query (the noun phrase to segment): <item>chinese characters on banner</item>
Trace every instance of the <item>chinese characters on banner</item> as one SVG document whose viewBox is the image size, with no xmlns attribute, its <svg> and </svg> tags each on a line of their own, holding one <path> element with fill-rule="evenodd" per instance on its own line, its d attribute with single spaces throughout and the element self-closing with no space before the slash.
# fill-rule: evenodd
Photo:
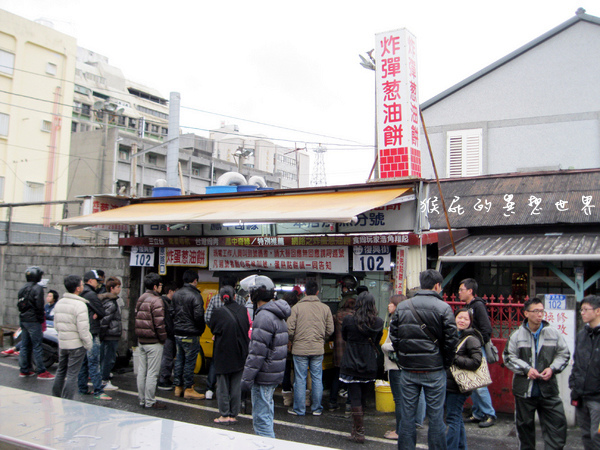
<svg viewBox="0 0 600 450">
<path fill-rule="evenodd" d="M 316 247 L 252 248 L 210 247 L 210 270 L 268 269 L 273 270 L 304 270 L 314 272 L 320 272 L 343 273 L 347 272 L 348 262 L 348 247 Z"/>
<path fill-rule="evenodd" d="M 376 58 L 376 77 L 377 129 L 379 164 L 380 178 L 421 176 L 420 123 L 418 93 L 416 38 L 407 30 L 402 29 L 376 35 L 376 45 L 374 53 Z"/>
<path fill-rule="evenodd" d="M 396 294 L 404 294 L 404 284 L 406 269 L 406 261 L 408 249 L 406 246 L 397 246 L 396 255 L 395 272 L 394 285 Z"/>
<path fill-rule="evenodd" d="M 208 253 L 207 247 L 176 247 L 172 248 L 167 248 L 166 266 L 179 266 L 202 267 L 207 267 L 208 263 L 207 257 Z"/>
<path fill-rule="evenodd" d="M 99 196 L 93 196 L 90 198 L 84 200 L 83 208 L 82 211 L 83 215 L 107 211 L 125 206 L 128 202 L 121 199 Z M 112 224 L 108 225 L 96 225 L 89 228 L 91 229 L 120 232 L 125 232 L 129 231 L 129 227 L 127 225 L 119 224 Z"/>
</svg>

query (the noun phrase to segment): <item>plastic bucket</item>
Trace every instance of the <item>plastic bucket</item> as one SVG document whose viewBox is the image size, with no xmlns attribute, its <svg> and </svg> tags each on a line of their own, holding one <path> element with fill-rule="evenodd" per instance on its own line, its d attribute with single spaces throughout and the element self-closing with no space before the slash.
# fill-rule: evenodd
<svg viewBox="0 0 600 450">
<path fill-rule="evenodd" d="M 204 189 L 206 189 L 206 194 L 210 194 L 227 193 L 237 192 L 237 186 L 227 186 L 216 185 L 212 186 L 208 186 Z"/>
<path fill-rule="evenodd" d="M 156 187 L 152 189 L 152 197 L 160 197 L 177 196 L 181 195 L 181 189 L 176 187 Z"/>
<path fill-rule="evenodd" d="M 395 412 L 395 405 L 391 389 L 389 385 L 380 385 L 375 387 L 376 406 L 376 410 L 380 412 Z"/>
</svg>

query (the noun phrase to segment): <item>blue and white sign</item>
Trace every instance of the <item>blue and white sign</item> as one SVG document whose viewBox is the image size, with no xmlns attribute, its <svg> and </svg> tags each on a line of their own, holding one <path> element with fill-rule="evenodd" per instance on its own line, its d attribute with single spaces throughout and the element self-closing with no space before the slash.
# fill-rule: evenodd
<svg viewBox="0 0 600 450">
<path fill-rule="evenodd" d="M 562 294 L 547 294 L 544 296 L 545 304 L 545 308 L 549 310 L 566 310 L 566 295 Z"/>
<path fill-rule="evenodd" d="M 391 248 L 388 246 L 368 246 L 356 245 L 352 247 L 353 249 L 353 271 L 358 272 L 367 272 L 390 271 L 391 263 Z"/>
<path fill-rule="evenodd" d="M 154 258 L 155 254 L 154 247 L 132 246 L 131 249 L 130 262 L 130 266 L 150 267 L 154 266 Z"/>
</svg>

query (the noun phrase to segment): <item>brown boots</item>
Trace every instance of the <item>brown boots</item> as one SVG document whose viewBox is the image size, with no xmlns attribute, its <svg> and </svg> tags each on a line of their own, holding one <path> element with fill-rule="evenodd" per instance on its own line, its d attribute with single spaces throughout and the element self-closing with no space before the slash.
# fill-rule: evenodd
<svg viewBox="0 0 600 450">
<path fill-rule="evenodd" d="M 196 392 L 192 384 L 192 387 L 184 389 L 182 386 L 175 386 L 174 393 L 174 397 L 182 397 L 186 399 L 198 400 L 205 399 L 205 395 L 200 393 Z"/>
<path fill-rule="evenodd" d="M 201 394 L 196 391 L 195 392 L 194 385 L 193 385 L 189 388 L 185 389 L 183 397 L 186 399 L 198 400 L 205 399 L 205 394 Z"/>
<path fill-rule="evenodd" d="M 352 407 L 353 426 L 351 434 L 349 440 L 359 443 L 364 443 L 365 439 L 364 418 L 363 406 L 359 407 Z"/>
</svg>

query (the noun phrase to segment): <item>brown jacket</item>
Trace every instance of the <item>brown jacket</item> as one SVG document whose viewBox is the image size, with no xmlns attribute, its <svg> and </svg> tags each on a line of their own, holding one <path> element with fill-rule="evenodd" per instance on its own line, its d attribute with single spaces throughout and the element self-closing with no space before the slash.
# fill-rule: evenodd
<svg viewBox="0 0 600 450">
<path fill-rule="evenodd" d="M 167 337 L 166 331 L 164 306 L 162 298 L 152 290 L 148 290 L 138 298 L 135 310 L 135 333 L 140 344 L 145 344 L 164 343 Z"/>
<path fill-rule="evenodd" d="M 339 309 L 334 319 L 335 325 L 334 347 L 333 356 L 333 363 L 335 367 L 340 367 L 344 352 L 346 347 L 346 343 L 343 339 L 342 334 L 342 325 L 344 318 L 348 315 L 354 314 L 355 298 L 348 298 L 343 307 Z"/>
<path fill-rule="evenodd" d="M 317 296 L 311 296 L 309 295 L 302 298 L 291 310 L 291 315 L 287 321 L 289 338 L 292 343 L 292 354 L 299 356 L 311 356 L 324 354 L 324 344 L 334 332 L 334 324 L 332 314 L 330 309 L 327 305 L 323 304 Z"/>
</svg>

